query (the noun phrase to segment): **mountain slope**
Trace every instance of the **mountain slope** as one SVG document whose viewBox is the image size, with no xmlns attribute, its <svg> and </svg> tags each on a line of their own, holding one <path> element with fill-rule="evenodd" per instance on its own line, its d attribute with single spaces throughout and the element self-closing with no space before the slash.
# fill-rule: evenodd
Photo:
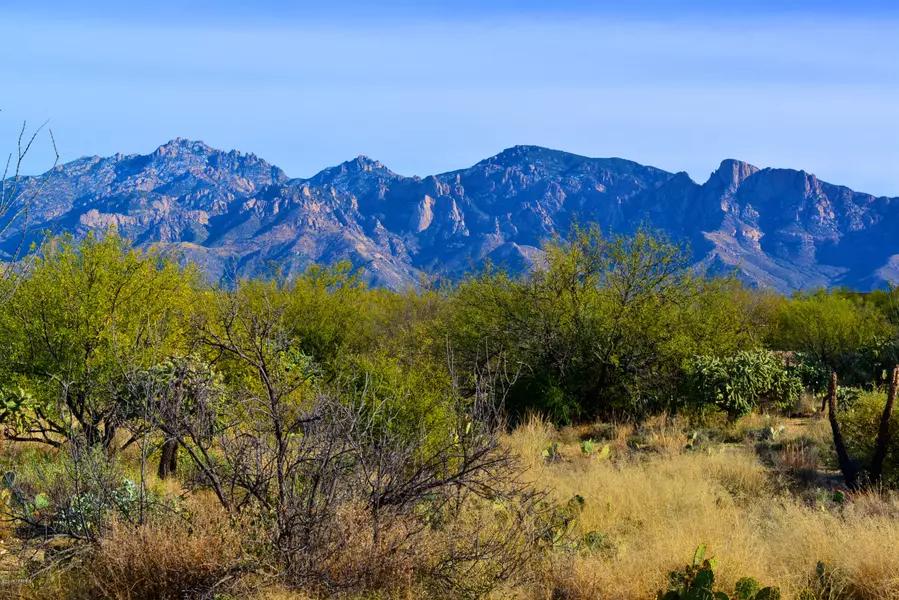
<svg viewBox="0 0 899 600">
<path fill-rule="evenodd" d="M 683 173 L 671 173 L 618 158 L 594 159 L 534 146 L 516 146 L 466 169 L 423 178 L 398 176 L 379 162 L 363 156 L 323 171 L 308 179 L 290 179 L 278 168 L 251 154 L 225 152 L 179 137 L 148 155 L 83 158 L 56 168 L 31 213 L 29 228 L 78 235 L 113 225 L 138 244 L 162 243 L 178 248 L 216 279 L 280 271 L 287 276 L 304 271 L 310 264 L 350 260 L 375 284 L 398 288 L 414 283 L 424 272 L 457 276 L 487 260 L 521 270 L 540 258 L 540 243 L 555 235 L 564 235 L 574 223 L 596 222 L 605 230 L 628 232 L 646 222 L 690 243 L 698 263 L 717 272 L 736 269 L 747 281 L 784 292 L 823 285 L 848 285 L 869 290 L 899 276 L 899 243 L 891 234 L 899 216 L 899 198 L 878 198 L 823 182 L 803 171 L 758 168 L 736 160 L 726 159 L 703 185 Z M 20 232 L 10 231 L 0 242 L 0 251 L 10 252 Z M 33 188 L 42 178 L 23 180 L 23 192 Z"/>
</svg>

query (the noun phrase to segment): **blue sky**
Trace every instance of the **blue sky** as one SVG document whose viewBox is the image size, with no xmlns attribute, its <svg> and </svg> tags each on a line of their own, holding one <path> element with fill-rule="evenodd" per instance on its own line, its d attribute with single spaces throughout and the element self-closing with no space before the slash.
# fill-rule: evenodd
<svg viewBox="0 0 899 600">
<path fill-rule="evenodd" d="M 377 158 L 399 173 L 423 175 L 464 167 L 514 144 L 538 144 L 593 156 L 619 156 L 705 180 L 723 158 L 739 158 L 757 165 L 802 168 L 826 180 L 876 194 L 899 195 L 899 2 L 836 2 L 796 0 L 727 3 L 693 0 L 612 2 L 508 0 L 492 1 L 291 2 L 72 2 L 0 0 L 0 149 L 9 150 L 22 119 L 34 124 L 49 118 L 65 161 L 84 155 L 145 152 L 176 136 L 202 140 L 216 147 L 253 152 L 285 169 L 292 176 L 304 176 L 362 153 Z M 39 172 L 50 160 L 45 146 L 33 156 L 27 169 Z"/>
</svg>

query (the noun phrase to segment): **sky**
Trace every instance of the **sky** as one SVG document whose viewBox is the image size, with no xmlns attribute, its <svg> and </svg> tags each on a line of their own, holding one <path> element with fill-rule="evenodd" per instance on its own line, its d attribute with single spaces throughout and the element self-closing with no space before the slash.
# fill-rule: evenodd
<svg viewBox="0 0 899 600">
<path fill-rule="evenodd" d="M 515 144 L 536 144 L 596 157 L 618 156 L 672 171 L 685 171 L 702 183 L 724 158 L 737 158 L 759 166 L 804 169 L 827 181 L 878 195 L 899 196 L 899 1 L 759 0 L 735 3 L 690 0 L 610 2 L 577 0 L 490 0 L 358 2 L 215 1 L 161 0 L 151 3 L 111 1 L 0 0 L 0 151 L 11 151 L 23 120 L 31 127 L 49 119 L 63 162 L 85 155 L 147 153 L 174 137 L 202 140 L 214 147 L 252 152 L 284 169 L 290 176 L 303 177 L 363 153 L 404 175 L 425 175 L 466 167 Z M 35 147 L 25 170 L 38 173 L 53 164 L 47 140 Z"/>
</svg>

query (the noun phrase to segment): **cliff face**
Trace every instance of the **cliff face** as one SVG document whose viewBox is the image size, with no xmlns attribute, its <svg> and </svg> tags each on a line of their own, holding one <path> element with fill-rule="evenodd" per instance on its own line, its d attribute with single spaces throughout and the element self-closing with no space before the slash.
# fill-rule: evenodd
<svg viewBox="0 0 899 600">
<path fill-rule="evenodd" d="M 899 198 L 878 198 L 823 182 L 803 171 L 758 168 L 736 160 L 725 160 L 703 185 L 695 183 L 684 173 L 672 173 L 620 159 L 594 159 L 534 146 L 517 146 L 462 170 L 423 178 L 399 176 L 378 162 L 362 156 L 326 170 L 309 179 L 289 179 L 283 171 L 251 154 L 218 151 L 201 143 L 176 138 L 149 155 L 83 158 L 55 168 L 30 215 L 29 230 L 79 235 L 114 225 L 138 245 L 160 243 L 177 247 L 214 278 L 261 274 L 276 268 L 289 276 L 303 271 L 310 264 L 350 259 L 373 284 L 399 288 L 414 283 L 423 272 L 458 276 L 487 259 L 517 271 L 539 260 L 541 242 L 557 234 L 564 235 L 574 223 L 597 223 L 605 230 L 627 233 L 644 222 L 667 231 L 674 238 L 690 241 L 696 261 L 711 270 L 737 270 L 748 282 L 782 291 L 826 285 L 850 285 L 864 290 L 882 285 L 899 275 L 899 242 L 891 234 L 899 216 Z M 0 249 L 9 252 L 20 237 L 12 230 L 0 242 Z M 38 185 L 42 176 L 22 181 L 24 193 Z"/>
</svg>

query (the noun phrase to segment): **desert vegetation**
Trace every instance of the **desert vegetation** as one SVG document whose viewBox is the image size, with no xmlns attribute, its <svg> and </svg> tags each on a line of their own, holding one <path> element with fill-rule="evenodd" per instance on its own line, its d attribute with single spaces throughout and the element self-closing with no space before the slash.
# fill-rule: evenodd
<svg viewBox="0 0 899 600">
<path fill-rule="evenodd" d="M 193 267 L 159 249 L 136 249 L 116 233 L 48 240 L 20 276 L 3 278 L 0 294 L 0 426 L 2 433 L 0 596 L 14 598 L 406 599 L 590 600 L 599 599 L 885 599 L 899 597 L 899 423 L 893 413 L 899 365 L 898 293 L 822 290 L 786 297 L 745 287 L 731 276 L 708 277 L 693 270 L 686 249 L 649 228 L 625 237 L 577 227 L 571 237 L 547 242 L 545 260 L 520 277 L 493 265 L 456 282 L 426 281 L 402 293 L 366 287 L 347 263 L 311 268 L 304 276 L 210 283 Z"/>
</svg>

